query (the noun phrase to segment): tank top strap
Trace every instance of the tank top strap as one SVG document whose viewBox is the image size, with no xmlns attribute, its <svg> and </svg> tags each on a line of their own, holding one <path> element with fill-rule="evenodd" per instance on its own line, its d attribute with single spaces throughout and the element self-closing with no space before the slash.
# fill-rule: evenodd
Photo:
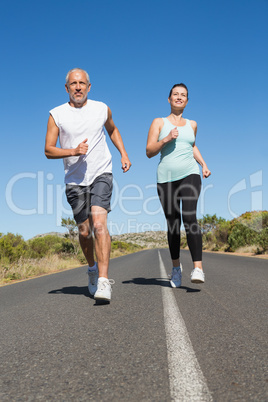
<svg viewBox="0 0 268 402">
<path fill-rule="evenodd" d="M 191 126 L 190 121 L 189 119 L 185 118 L 186 123 L 185 125 L 180 127 L 181 126 L 177 126 L 173 124 L 169 121 L 167 117 L 162 117 L 162 118 L 164 122 L 164 126 L 166 122 L 167 123 L 173 127 L 178 127 L 182 128 L 187 126 Z"/>
<path fill-rule="evenodd" d="M 172 127 L 174 127 L 174 125 L 169 121 L 167 117 L 162 117 L 164 124 L 164 126 L 162 127 L 164 127 L 168 125 Z"/>
</svg>

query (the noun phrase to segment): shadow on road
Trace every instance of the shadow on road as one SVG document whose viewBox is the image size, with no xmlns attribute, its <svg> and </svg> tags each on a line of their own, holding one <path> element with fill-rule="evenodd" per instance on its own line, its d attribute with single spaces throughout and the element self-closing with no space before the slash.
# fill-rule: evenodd
<svg viewBox="0 0 268 402">
<path fill-rule="evenodd" d="M 110 304 L 110 302 L 105 300 L 95 300 L 93 295 L 90 294 L 87 286 L 79 287 L 75 286 L 72 286 L 68 287 L 64 287 L 60 289 L 52 290 L 49 292 L 47 293 L 52 294 L 63 294 L 78 295 L 82 295 L 95 301 L 94 307 L 95 306 L 101 306 L 105 305 Z"/>
<path fill-rule="evenodd" d="M 168 280 L 165 280 L 161 278 L 150 278 L 136 277 L 138 278 L 134 278 L 131 280 L 124 281 L 121 283 L 126 284 L 145 285 L 154 285 L 166 287 L 170 287 L 170 284 Z M 185 292 L 200 292 L 200 289 L 185 287 L 187 286 L 182 286 L 178 289 L 183 289 L 187 291 Z"/>
<path fill-rule="evenodd" d="M 87 286 L 81 287 L 73 286 L 69 286 L 71 287 L 64 287 L 60 289 L 53 290 L 47 293 L 52 294 L 62 294 L 79 295 L 83 295 L 95 301 L 94 307 L 95 306 L 100 306 L 110 304 L 110 302 L 105 300 L 95 300 L 93 295 L 90 294 Z"/>
<path fill-rule="evenodd" d="M 74 286 L 70 286 L 68 287 L 64 287 L 60 289 L 52 290 L 49 292 L 47 293 L 52 294 L 66 294 L 79 295 L 83 295 L 87 297 L 90 297 L 89 291 L 87 286 L 80 287 Z"/>
<path fill-rule="evenodd" d="M 191 292 L 193 293 L 202 291 L 200 290 L 202 289 L 190 288 L 185 286 L 181 286 L 180 289 L 182 289 L 187 290 L 185 291 L 191 293 Z"/>
</svg>

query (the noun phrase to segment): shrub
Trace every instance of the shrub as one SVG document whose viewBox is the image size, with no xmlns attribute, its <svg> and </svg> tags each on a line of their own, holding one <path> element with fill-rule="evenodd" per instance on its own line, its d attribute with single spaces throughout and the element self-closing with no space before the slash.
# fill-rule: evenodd
<svg viewBox="0 0 268 402">
<path fill-rule="evenodd" d="M 268 211 L 254 211 L 252 212 L 247 212 L 243 214 L 235 220 L 233 221 L 237 221 L 243 224 L 253 230 L 257 232 L 261 232 L 261 230 L 268 226 Z"/>
<path fill-rule="evenodd" d="M 235 251 L 237 248 L 245 246 L 253 245 L 257 243 L 257 233 L 253 230 L 247 226 L 244 225 L 237 221 L 232 224 L 232 225 L 230 233 L 228 237 L 229 252 L 230 251 Z"/>
<path fill-rule="evenodd" d="M 112 241 L 111 245 L 111 249 L 112 251 L 117 250 L 131 252 L 129 251 L 134 251 L 142 248 L 142 247 L 138 245 L 133 243 L 129 243 L 121 241 Z"/>
<path fill-rule="evenodd" d="M 216 243 L 222 245 L 227 243 L 230 229 L 230 222 L 228 221 L 222 221 L 222 222 L 218 224 L 215 231 L 215 235 Z"/>
<path fill-rule="evenodd" d="M 203 247 L 204 250 L 213 248 L 215 246 L 216 240 L 215 236 L 213 232 L 210 231 L 202 235 L 202 239 Z"/>
<path fill-rule="evenodd" d="M 208 215 L 203 216 L 203 218 L 198 220 L 199 225 L 202 233 L 205 234 L 206 234 L 209 232 L 214 232 L 219 224 L 225 222 L 225 219 L 221 217 L 217 218 L 216 214 L 212 215 L 206 214 Z"/>
<path fill-rule="evenodd" d="M 75 248 L 72 242 L 68 239 L 53 235 L 42 236 L 28 241 L 30 251 L 28 253 L 28 258 L 42 258 L 49 255 L 54 254 L 62 254 L 60 253 L 69 254 L 75 254 Z"/>
<path fill-rule="evenodd" d="M 58 254 L 60 253 L 71 254 L 75 254 L 75 248 L 72 242 L 68 240 L 62 240 L 62 242 L 58 250 Z"/>
<path fill-rule="evenodd" d="M 39 237 L 41 238 L 36 238 L 29 241 L 29 247 L 30 249 L 28 257 L 31 258 L 41 258 L 43 257 L 50 252 L 51 246 L 50 241 L 49 243 L 45 237 Z"/>
<path fill-rule="evenodd" d="M 258 236 L 257 239 L 257 243 L 260 248 L 261 248 L 260 252 L 263 253 L 267 251 L 268 251 L 268 227 L 265 227 Z"/>
<path fill-rule="evenodd" d="M 16 261 L 20 259 L 21 256 L 25 256 L 28 250 L 28 246 L 27 244 L 22 237 L 22 236 L 17 234 L 15 235 L 11 233 L 7 233 L 6 235 L 1 235 L 0 240 L 0 249 L 1 259 L 5 259 L 7 261 L 11 263 Z"/>
</svg>

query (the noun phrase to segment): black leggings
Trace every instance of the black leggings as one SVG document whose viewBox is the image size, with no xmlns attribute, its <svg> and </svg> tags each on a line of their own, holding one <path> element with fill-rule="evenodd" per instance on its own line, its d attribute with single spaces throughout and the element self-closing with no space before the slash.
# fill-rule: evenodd
<svg viewBox="0 0 268 402">
<path fill-rule="evenodd" d="M 177 260 L 180 256 L 180 236 L 181 216 L 182 214 L 183 223 L 186 231 L 187 241 L 192 258 L 193 261 L 202 261 L 202 238 L 200 229 L 196 217 L 197 202 L 201 189 L 201 177 L 197 174 L 192 174 L 183 179 L 174 182 L 158 183 L 157 186 L 158 195 L 164 211 L 167 222 L 168 230 L 168 241 L 170 253 L 172 260 Z M 182 201 L 182 209 L 180 209 L 180 201 Z"/>
</svg>

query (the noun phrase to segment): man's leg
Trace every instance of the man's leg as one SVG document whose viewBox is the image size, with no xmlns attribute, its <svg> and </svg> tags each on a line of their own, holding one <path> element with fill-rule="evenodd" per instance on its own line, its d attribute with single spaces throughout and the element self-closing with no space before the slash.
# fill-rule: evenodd
<svg viewBox="0 0 268 402">
<path fill-rule="evenodd" d="M 78 224 L 79 232 L 79 239 L 82 250 L 87 260 L 89 266 L 87 271 L 89 279 L 88 286 L 89 292 L 93 297 L 97 291 L 98 275 L 99 275 L 97 266 L 94 260 L 94 245 L 92 233 L 92 222 L 91 217 L 79 225 Z"/>
<path fill-rule="evenodd" d="M 66 184 L 66 192 L 67 200 L 73 210 L 74 218 L 76 222 L 82 222 L 77 224 L 79 232 L 79 240 L 81 248 L 90 267 L 94 266 L 93 242 L 92 233 L 92 221 L 89 215 L 90 211 L 90 201 L 88 192 L 90 187 L 86 186 L 70 185 Z"/>
<path fill-rule="evenodd" d="M 92 227 L 94 232 L 95 240 L 95 249 L 97 258 L 99 274 L 99 277 L 108 278 L 108 271 L 110 255 L 111 247 L 111 239 L 108 231 L 107 224 L 107 212 L 104 208 L 97 206 L 91 206 Z"/>
<path fill-rule="evenodd" d="M 79 240 L 81 248 L 83 252 L 88 263 L 89 267 L 93 267 L 95 262 L 94 261 L 94 245 L 92 233 L 92 222 L 91 217 L 84 222 L 80 224 L 78 224 L 79 234 Z"/>
</svg>

